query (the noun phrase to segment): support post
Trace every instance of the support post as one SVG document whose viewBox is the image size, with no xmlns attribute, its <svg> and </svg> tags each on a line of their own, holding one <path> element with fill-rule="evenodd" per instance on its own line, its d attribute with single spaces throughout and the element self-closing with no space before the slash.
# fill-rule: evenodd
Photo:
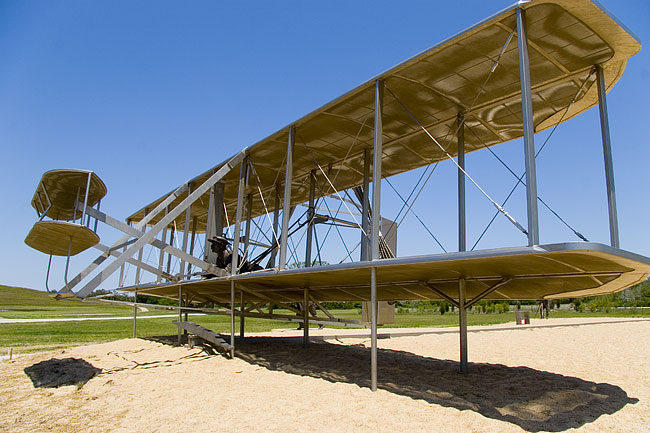
<svg viewBox="0 0 650 433">
<path fill-rule="evenodd" d="M 459 321 L 460 343 L 460 373 L 467 373 L 468 369 L 468 358 L 467 335 L 467 318 L 466 295 L 466 280 L 462 278 L 458 280 L 459 286 Z"/>
<path fill-rule="evenodd" d="M 378 307 L 376 291 L 376 268 L 372 266 L 371 271 L 371 391 L 377 391 L 377 319 Z"/>
<path fill-rule="evenodd" d="M 460 167 L 458 170 L 458 239 L 459 245 L 458 250 L 461 252 L 466 250 L 466 211 L 465 188 L 465 173 L 462 171 L 465 170 L 464 122 L 464 114 L 459 113 L 457 117 L 457 143 L 458 147 L 457 151 L 458 155 L 458 164 Z"/>
<path fill-rule="evenodd" d="M 382 80 L 377 80 L 375 84 L 375 112 L 374 135 L 373 164 L 373 185 L 371 247 L 371 259 L 376 261 L 379 257 L 379 235 L 380 211 L 382 160 L 383 132 L 383 102 L 384 84 Z M 377 386 L 377 293 L 376 268 L 372 266 L 371 271 L 371 390 L 376 392 Z"/>
<path fill-rule="evenodd" d="M 182 322 L 182 304 L 183 306 L 182 299 L 182 286 L 179 285 L 178 298 L 178 323 Z M 178 341 L 177 339 L 178 346 L 181 346 L 181 326 L 179 325 L 178 328 Z"/>
<path fill-rule="evenodd" d="M 274 207 L 273 226 L 274 240 L 277 244 L 277 246 L 271 253 L 267 268 L 271 268 L 275 267 L 276 258 L 279 247 L 279 239 L 277 239 L 278 233 L 279 220 L 280 200 L 280 185 L 276 183 L 275 190 L 275 200 Z"/>
<path fill-rule="evenodd" d="M 244 291 L 241 291 L 240 294 L 240 337 L 244 339 L 245 333 L 244 335 L 245 317 L 245 306 Z"/>
<path fill-rule="evenodd" d="M 132 338 L 136 338 L 136 331 L 137 311 L 137 290 L 135 290 L 134 295 L 134 300 L 133 319 L 133 327 Z"/>
<path fill-rule="evenodd" d="M 608 115 L 606 97 L 606 90 L 604 78 L 604 72 L 602 66 L 596 64 L 597 81 L 601 129 L 604 157 L 606 181 L 608 205 L 610 236 L 610 242 L 612 247 L 619 248 L 619 237 L 616 198 L 615 189 L 612 154 Z"/>
<path fill-rule="evenodd" d="M 370 239 L 369 235 L 370 231 L 369 208 L 370 207 L 369 198 L 370 164 L 370 153 L 369 149 L 364 149 L 363 187 L 362 208 L 362 216 L 361 251 L 361 261 L 365 261 L 370 260 Z"/>
<path fill-rule="evenodd" d="M 231 299 L 230 324 L 230 343 L 231 347 L 230 352 L 231 359 L 235 358 L 234 357 L 235 349 L 235 282 L 231 278 Z"/>
<path fill-rule="evenodd" d="M 520 74 L 520 81 L 522 100 L 523 136 L 524 142 L 526 177 L 527 209 L 528 229 L 528 246 L 539 245 L 539 234 L 535 156 L 534 133 L 534 123 L 533 112 L 528 45 L 526 15 L 526 11 L 519 7 L 516 12 Z"/>
<path fill-rule="evenodd" d="M 295 127 L 291 126 L 289 130 L 287 150 L 284 192 L 283 207 L 283 213 L 282 228 L 280 246 L 280 261 L 279 266 L 280 270 L 285 269 L 287 262 L 287 248 L 289 221 L 291 214 L 291 195 L 293 171 L 293 154 L 295 142 Z"/>
<path fill-rule="evenodd" d="M 315 198 L 316 176 L 315 170 L 312 170 L 310 174 L 310 179 L 309 198 L 307 219 L 308 219 L 306 239 L 305 267 L 311 267 L 312 261 L 312 247 L 313 233 L 314 227 L 313 220 L 315 213 Z"/>
<path fill-rule="evenodd" d="M 309 344 L 309 289 L 305 287 L 304 291 L 303 326 L 303 344 L 304 348 L 307 348 Z"/>
</svg>

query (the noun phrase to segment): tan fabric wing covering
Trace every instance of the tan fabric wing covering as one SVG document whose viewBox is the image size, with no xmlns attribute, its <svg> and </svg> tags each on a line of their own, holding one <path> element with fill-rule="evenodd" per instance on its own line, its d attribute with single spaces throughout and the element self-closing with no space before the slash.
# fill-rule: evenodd
<svg viewBox="0 0 650 433">
<path fill-rule="evenodd" d="M 394 94 L 453 156 L 457 153 L 454 135 L 457 113 L 464 113 L 466 121 L 465 150 L 469 152 L 522 137 L 522 123 L 517 40 L 514 34 L 489 81 L 482 87 L 497 57 L 515 26 L 515 9 L 512 8 L 471 28 L 463 33 L 416 56 L 377 77 L 385 80 L 384 117 L 383 177 L 387 177 L 444 159 L 444 154 L 424 133 L 390 93 Z M 640 51 L 640 43 L 612 18 L 588 0 L 541 0 L 523 4 L 527 12 L 534 118 L 537 132 L 553 126 L 561 119 L 567 120 L 597 104 L 597 96 L 593 66 L 598 63 L 605 69 L 606 88 L 611 88 L 622 75 L 628 58 Z M 373 79 L 292 124 L 296 127 L 292 205 L 305 202 L 308 197 L 308 177 L 311 170 L 317 169 L 318 197 L 334 192 L 320 171 L 319 164 L 339 191 L 362 184 L 363 151 L 373 146 L 374 83 Z M 268 209 L 273 210 L 276 182 L 283 188 L 284 166 L 288 136 L 286 128 L 248 148 L 248 154 L 255 170 L 252 177 L 253 217 L 264 215 L 265 209 L 256 188 L 260 186 Z M 225 178 L 225 201 L 230 222 L 234 217 L 239 169 L 234 169 Z M 197 218 L 197 232 L 204 232 L 208 201 L 208 194 L 192 205 L 192 215 Z M 145 210 L 154 208 L 164 197 L 130 216 L 128 220 L 136 222 L 142 219 Z M 192 186 L 201 185 L 221 164 L 192 180 Z M 175 220 L 177 229 L 184 230 L 184 214 Z M 583 90 L 569 110 L 565 111 L 584 82 Z M 174 206 L 185 198 L 185 193 L 175 201 Z M 150 224 L 159 222 L 159 215 Z"/>
<path fill-rule="evenodd" d="M 472 298 L 506 278 L 510 280 L 489 295 L 485 299 L 533 299 L 586 296 L 617 292 L 646 279 L 650 273 L 650 259 L 598 244 L 584 243 L 567 243 L 558 247 L 550 246 L 511 248 L 478 252 L 425 256 L 381 260 L 373 262 L 377 269 L 377 300 L 420 300 L 441 298 L 429 285 L 453 298 L 458 298 L 458 279 L 463 276 L 467 281 L 467 300 Z M 235 276 L 237 291 L 244 290 L 249 303 L 267 299 L 277 302 L 295 302 L 303 300 L 303 289 L 308 286 L 313 297 L 320 301 L 370 301 L 370 262 L 356 262 L 342 265 L 308 268 L 285 271 L 268 270 Z M 230 279 L 225 277 L 182 283 L 184 294 L 199 302 L 230 302 Z M 138 293 L 178 299 L 178 283 L 159 286 L 139 286 Z"/>
<path fill-rule="evenodd" d="M 70 255 L 73 256 L 97 244 L 100 239 L 96 233 L 84 226 L 73 223 L 57 221 L 40 221 L 35 224 L 30 231 L 25 239 L 25 243 L 29 246 L 44 253 L 60 256 L 68 256 L 68 248 L 70 248 Z"/>
<path fill-rule="evenodd" d="M 47 217 L 57 220 L 70 220 L 79 218 L 82 214 L 82 209 L 78 209 L 77 213 L 73 216 L 76 198 L 83 204 L 89 173 L 91 178 L 87 204 L 92 207 L 107 194 L 107 189 L 104 183 L 95 173 L 84 170 L 63 169 L 59 170 L 52 170 L 44 173 L 38 185 L 31 202 L 32 207 L 40 213 L 46 212 Z"/>
</svg>

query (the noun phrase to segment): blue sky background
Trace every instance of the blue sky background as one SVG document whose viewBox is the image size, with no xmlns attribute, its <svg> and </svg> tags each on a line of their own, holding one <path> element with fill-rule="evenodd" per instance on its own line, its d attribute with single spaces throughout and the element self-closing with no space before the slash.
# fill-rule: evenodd
<svg viewBox="0 0 650 433">
<path fill-rule="evenodd" d="M 56 168 L 82 168 L 95 170 L 109 188 L 101 209 L 120 219 L 178 185 L 377 74 L 510 5 L 511 1 L 468 0 L 461 2 L 413 1 L 246 2 L 98 1 L 0 1 L 0 163 L 2 247 L 0 251 L 0 283 L 43 289 L 47 258 L 22 242 L 37 217 L 29 202 L 42 172 Z M 629 62 L 624 77 L 608 95 L 622 248 L 650 256 L 649 225 L 648 137 L 650 133 L 650 57 L 645 48 Z M 603 160 L 598 113 L 595 108 L 560 126 L 538 161 L 539 195 L 592 241 L 609 243 Z M 449 162 L 440 164 L 414 209 L 449 251 L 456 250 L 456 168 Z M 511 176 L 487 151 L 467 155 L 468 172 L 500 203 L 514 184 Z M 625 1 L 602 0 L 602 4 L 643 41 L 650 41 L 650 3 L 644 0 Z M 400 228 L 398 252 L 400 256 L 442 251 L 411 215 Z M 470 247 L 492 216 L 493 207 L 468 184 L 468 243 Z M 478 248 L 526 244 L 526 238 L 500 217 Z M 540 206 L 541 243 L 578 239 Z M 519 139 L 493 148 L 517 172 L 523 171 L 523 147 Z M 524 224 L 526 220 L 524 190 L 520 188 L 505 208 Z M 382 214 L 391 219 L 401 204 L 385 184 Z M 390 180 L 404 194 L 408 194 L 420 172 Z M 342 257 L 340 244 L 333 235 L 326 249 L 334 263 Z M 71 275 L 96 254 L 86 252 L 73 261 Z M 52 286 L 61 287 L 63 260 L 58 260 Z M 116 235 L 100 231 L 103 241 L 110 242 Z M 537 147 L 543 142 L 546 132 L 536 135 Z M 344 235 L 357 239 L 358 233 Z"/>
</svg>

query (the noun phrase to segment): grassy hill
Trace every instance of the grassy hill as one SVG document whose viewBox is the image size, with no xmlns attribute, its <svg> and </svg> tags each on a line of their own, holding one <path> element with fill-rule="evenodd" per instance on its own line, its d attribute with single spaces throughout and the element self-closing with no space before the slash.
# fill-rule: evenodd
<svg viewBox="0 0 650 433">
<path fill-rule="evenodd" d="M 44 292 L 30 289 L 0 285 L 0 317 L 7 318 L 18 318 L 22 319 L 39 318 L 113 316 L 132 315 L 132 308 L 127 306 L 120 306 L 102 305 L 66 300 L 56 300 L 50 297 Z"/>
</svg>

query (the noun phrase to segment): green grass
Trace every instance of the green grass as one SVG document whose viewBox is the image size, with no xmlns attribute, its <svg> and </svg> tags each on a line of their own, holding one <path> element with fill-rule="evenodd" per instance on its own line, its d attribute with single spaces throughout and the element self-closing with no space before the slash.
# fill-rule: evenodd
<svg viewBox="0 0 650 433">
<path fill-rule="evenodd" d="M 6 318 L 27 319 L 35 318 L 82 317 L 121 316 L 128 316 L 132 314 L 132 307 L 67 300 L 58 301 L 48 296 L 45 292 L 22 288 L 0 285 L 0 317 Z M 169 314 L 169 311 L 159 310 L 151 310 L 140 314 L 150 315 Z"/>
<path fill-rule="evenodd" d="M 6 353 L 8 347 L 13 347 L 16 353 L 24 353 L 45 350 L 51 350 L 76 345 L 111 341 L 132 336 L 132 320 L 100 320 L 98 321 L 55 322 L 0 324 L 0 354 Z M 11 318 L 46 318 L 77 317 L 132 316 L 132 308 L 127 306 L 100 305 L 69 301 L 57 301 L 49 297 L 44 293 L 28 289 L 0 286 L 0 317 Z M 451 312 L 441 315 L 437 312 L 413 313 L 395 313 L 395 323 L 385 327 L 449 327 L 458 325 L 458 313 Z M 155 314 L 169 314 L 173 312 L 152 310 L 149 317 L 137 321 L 137 337 L 145 337 L 176 334 L 177 328 L 172 325 L 172 318 L 156 318 Z M 209 329 L 224 333 L 230 333 L 230 317 L 213 315 L 190 315 L 190 320 Z M 551 317 L 563 318 L 570 317 L 649 317 L 650 312 L 638 313 L 615 311 L 608 313 L 597 312 L 553 311 Z M 297 323 L 251 318 L 246 318 L 246 332 L 262 332 L 280 328 L 296 329 Z M 510 322 L 514 321 L 514 311 L 506 313 L 488 314 L 468 313 L 468 325 L 486 325 Z M 360 319 L 360 310 L 333 310 L 334 315 L 341 318 Z M 279 314 L 293 314 L 285 310 L 275 310 Z M 237 330 L 240 324 L 237 317 L 235 323 Z"/>
</svg>

